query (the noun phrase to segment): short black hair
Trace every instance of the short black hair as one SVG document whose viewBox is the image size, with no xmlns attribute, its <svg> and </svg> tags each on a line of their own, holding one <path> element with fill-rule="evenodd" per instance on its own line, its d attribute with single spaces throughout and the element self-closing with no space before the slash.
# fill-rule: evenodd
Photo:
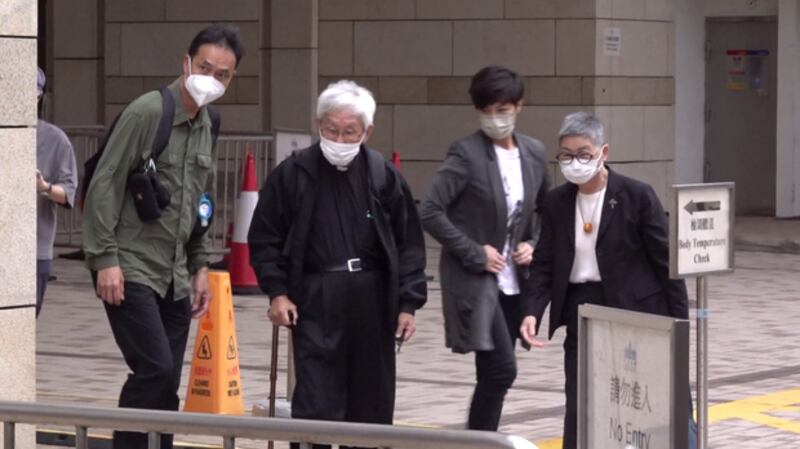
<svg viewBox="0 0 800 449">
<path fill-rule="evenodd" d="M 241 41 L 238 27 L 213 25 L 204 29 L 197 34 L 192 41 L 189 48 L 188 53 L 191 58 L 195 58 L 200 46 L 207 44 L 217 44 L 229 49 L 233 52 L 236 58 L 236 68 L 244 55 L 244 47 Z"/>
<path fill-rule="evenodd" d="M 473 76 L 469 90 L 473 105 L 478 109 L 482 109 L 490 105 L 497 103 L 504 104 L 509 103 L 516 104 L 524 97 L 524 83 L 517 73 L 504 67 L 493 65 L 482 68 Z"/>
</svg>

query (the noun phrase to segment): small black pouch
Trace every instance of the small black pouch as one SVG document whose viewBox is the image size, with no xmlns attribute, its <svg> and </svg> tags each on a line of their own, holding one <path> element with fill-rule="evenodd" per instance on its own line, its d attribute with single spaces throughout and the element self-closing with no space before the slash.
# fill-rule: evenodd
<svg viewBox="0 0 800 449">
<path fill-rule="evenodd" d="M 174 97 L 167 87 L 159 89 L 162 99 L 162 111 L 153 142 L 150 158 L 144 162 L 144 166 L 129 175 L 127 183 L 127 187 L 133 198 L 139 218 L 144 222 L 157 220 L 161 215 L 161 210 L 165 209 L 170 203 L 171 196 L 169 192 L 159 179 L 155 163 L 169 144 L 174 116 Z"/>
<path fill-rule="evenodd" d="M 151 181 L 155 195 L 157 203 L 160 209 L 165 209 L 170 203 L 171 197 L 170 193 L 164 185 L 160 181 L 158 175 L 154 172 L 149 172 L 148 175 Z"/>
<path fill-rule="evenodd" d="M 139 218 L 144 222 L 157 220 L 161 215 L 160 211 L 166 208 L 170 203 L 171 197 L 170 193 L 164 185 L 160 182 L 154 161 L 150 159 L 146 162 L 142 171 L 138 171 L 131 174 L 128 179 L 128 188 L 133 198 Z"/>
<path fill-rule="evenodd" d="M 150 174 L 146 173 L 137 172 L 130 175 L 128 179 L 128 189 L 133 198 L 136 209 L 139 217 L 143 222 L 147 222 L 157 220 L 161 216 L 159 204 Z"/>
</svg>

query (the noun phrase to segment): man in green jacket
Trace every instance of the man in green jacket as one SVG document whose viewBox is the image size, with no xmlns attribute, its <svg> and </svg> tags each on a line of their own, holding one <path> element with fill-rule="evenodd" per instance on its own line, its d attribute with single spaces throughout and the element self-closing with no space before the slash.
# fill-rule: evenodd
<svg viewBox="0 0 800 449">
<path fill-rule="evenodd" d="M 157 220 L 144 222 L 139 217 L 128 183 L 129 174 L 141 170 L 148 159 L 162 113 L 162 96 L 157 92 L 149 92 L 134 100 L 120 116 L 99 161 L 87 193 L 84 215 L 83 249 L 96 286 L 96 293 L 103 301 L 114 337 L 131 371 L 119 397 L 119 407 L 179 410 L 178 388 L 191 317 L 198 318 L 206 312 L 209 300 L 207 257 L 209 243 L 207 236 L 191 232 L 200 217 L 200 202 L 213 195 L 216 168 L 210 117 L 206 105 L 223 95 L 234 74 L 244 51 L 236 28 L 212 26 L 202 31 L 195 37 L 182 61 L 183 74 L 167 88 L 174 99 L 174 115 L 169 143 L 155 162 L 157 176 L 171 198 Z M 114 432 L 114 449 L 147 447 L 146 433 Z M 162 448 L 172 448 L 171 434 L 162 437 Z"/>
</svg>

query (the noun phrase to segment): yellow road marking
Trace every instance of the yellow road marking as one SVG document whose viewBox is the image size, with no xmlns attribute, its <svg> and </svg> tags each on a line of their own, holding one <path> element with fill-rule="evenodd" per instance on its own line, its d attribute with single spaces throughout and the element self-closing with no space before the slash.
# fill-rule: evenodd
<svg viewBox="0 0 800 449">
<path fill-rule="evenodd" d="M 792 389 L 744 399 L 714 406 L 709 408 L 709 422 L 712 423 L 728 419 L 741 419 L 782 430 L 800 434 L 800 420 L 791 420 L 770 415 L 779 412 L 797 413 L 800 409 L 800 389 Z"/>
<path fill-rule="evenodd" d="M 562 449 L 562 441 L 561 437 L 556 439 L 552 439 L 533 443 L 540 449 Z"/>
<path fill-rule="evenodd" d="M 800 419 L 794 420 L 772 416 L 773 413 L 781 412 L 800 413 L 800 389 L 794 389 L 777 392 L 716 405 L 709 408 L 709 424 L 731 419 L 739 419 L 785 431 L 800 434 Z M 534 442 L 541 449 L 560 449 L 563 441 L 559 438 Z"/>
</svg>

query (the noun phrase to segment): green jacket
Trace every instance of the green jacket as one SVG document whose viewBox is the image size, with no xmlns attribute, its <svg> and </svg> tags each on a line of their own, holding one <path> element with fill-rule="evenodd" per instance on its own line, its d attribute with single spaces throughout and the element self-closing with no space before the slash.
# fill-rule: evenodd
<svg viewBox="0 0 800 449">
<path fill-rule="evenodd" d="M 211 122 L 206 108 L 202 108 L 195 119 L 190 121 L 180 99 L 181 77 L 168 87 L 175 99 L 175 116 L 169 143 L 156 163 L 159 178 L 171 194 L 171 202 L 156 221 L 145 223 L 139 219 L 131 196 L 126 185 L 130 173 L 141 168 L 149 156 L 162 110 L 161 96 L 157 91 L 149 92 L 136 99 L 124 110 L 117 123 L 97 167 L 87 194 L 83 227 L 83 246 L 89 270 L 97 270 L 120 265 L 126 282 L 134 282 L 146 285 L 163 297 L 174 281 L 174 299 L 182 299 L 190 295 L 189 275 L 207 264 L 209 244 L 207 234 L 200 238 L 189 239 L 197 217 L 197 205 L 202 194 L 206 192 L 213 197 L 216 174 L 216 150 L 212 147 Z"/>
</svg>

